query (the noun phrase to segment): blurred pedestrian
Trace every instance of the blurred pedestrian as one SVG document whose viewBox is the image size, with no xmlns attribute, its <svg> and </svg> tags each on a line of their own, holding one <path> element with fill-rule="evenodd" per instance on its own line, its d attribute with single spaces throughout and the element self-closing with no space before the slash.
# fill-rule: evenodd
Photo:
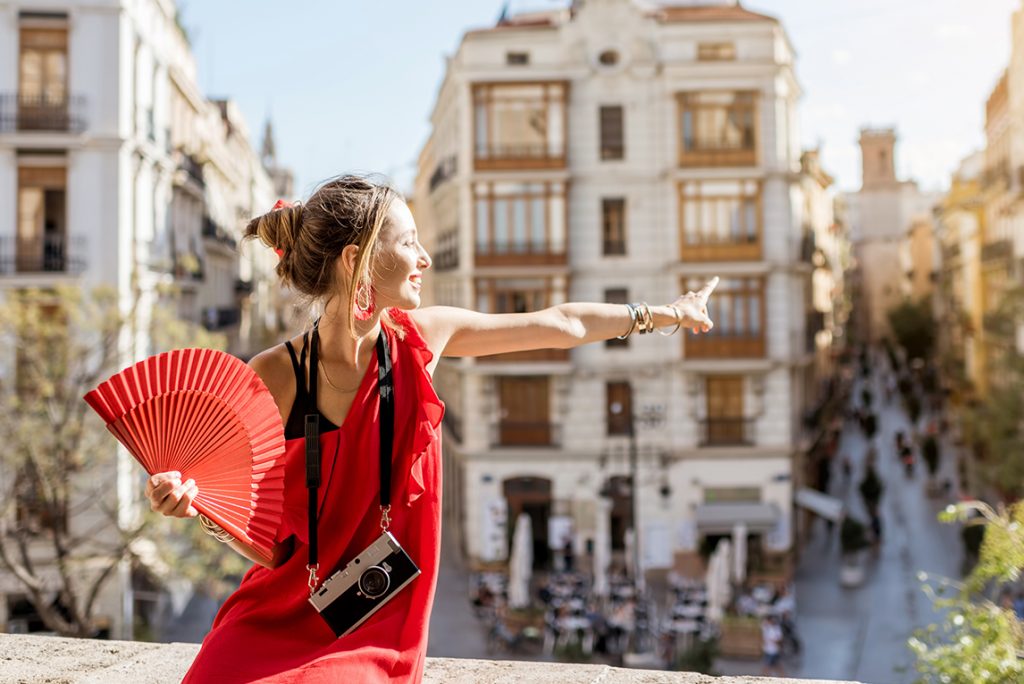
<svg viewBox="0 0 1024 684">
<path fill-rule="evenodd" d="M 783 633 L 777 616 L 770 614 L 764 617 L 761 624 L 763 663 L 761 675 L 766 676 L 773 674 L 784 678 L 785 674 L 781 664 L 781 648 L 783 637 Z"/>
</svg>

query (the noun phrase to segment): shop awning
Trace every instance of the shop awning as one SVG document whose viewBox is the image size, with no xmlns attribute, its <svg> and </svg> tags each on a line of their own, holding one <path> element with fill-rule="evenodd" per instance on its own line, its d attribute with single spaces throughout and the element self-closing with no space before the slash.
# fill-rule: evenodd
<svg viewBox="0 0 1024 684">
<path fill-rule="evenodd" d="M 745 523 L 750 532 L 764 532 L 774 528 L 780 516 L 780 512 L 776 504 L 758 503 L 714 503 L 698 505 L 696 511 L 696 521 L 699 531 L 703 533 L 720 534 L 731 534 L 735 524 Z"/>
<path fill-rule="evenodd" d="M 810 488 L 802 488 L 795 494 L 795 503 L 826 519 L 839 522 L 844 510 L 844 504 L 840 499 Z"/>
</svg>

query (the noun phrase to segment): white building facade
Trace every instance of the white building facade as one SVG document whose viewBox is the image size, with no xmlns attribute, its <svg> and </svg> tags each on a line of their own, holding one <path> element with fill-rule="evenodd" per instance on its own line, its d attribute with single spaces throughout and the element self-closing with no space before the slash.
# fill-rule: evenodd
<svg viewBox="0 0 1024 684">
<path fill-rule="evenodd" d="M 493 312 L 529 311 L 569 301 L 667 303 L 715 275 L 722 278 L 709 306 L 716 330 L 707 336 L 638 337 L 583 347 L 441 362 L 434 381 L 447 405 L 445 510 L 458 523 L 463 551 L 477 564 L 501 563 L 508 554 L 511 522 L 523 511 L 532 515 L 536 564 L 547 564 L 567 544 L 585 560 L 608 533 L 612 548 L 621 554 L 629 528 L 638 527 L 643 568 L 699 574 L 701 553 L 742 524 L 750 535 L 751 563 L 766 571 L 786 565 L 793 545 L 793 472 L 815 355 L 808 331 L 813 267 L 804 237 L 815 221 L 801 195 L 794 51 L 779 21 L 732 4 L 653 8 L 626 0 L 587 0 L 567 10 L 505 18 L 492 28 L 467 33 L 448 66 L 432 116 L 433 131 L 421 154 L 414 201 L 417 222 L 434 259 L 431 302 Z M 635 436 L 637 504 L 631 498 L 631 433 Z"/>
<path fill-rule="evenodd" d="M 199 93 L 194 60 L 173 0 L 108 0 L 48 2 L 19 0 L 0 3 L 0 288 L 49 287 L 57 283 L 113 286 L 129 307 L 137 282 L 142 313 L 156 306 L 175 306 L 180 316 L 227 334 L 230 351 L 245 357 L 258 350 L 267 331 L 278 327 L 279 312 L 273 309 L 272 289 L 274 254 L 253 244 L 238 249 L 242 229 L 250 217 L 269 210 L 274 201 L 273 184 L 249 140 L 245 124 L 232 102 L 208 100 Z M 131 578 L 127 561 L 106 587 L 98 603 L 109 635 L 132 639 Z M 110 502 L 129 518 L 142 493 L 143 470 L 121 449 L 115 472 L 85 472 L 83 476 L 116 482 Z M 0 573 L 0 628 L 25 629 L 8 610 L 20 591 L 17 581 Z M 152 353 L 151 343 L 141 331 L 129 338 L 123 366 Z M 173 285 L 180 295 L 167 298 L 156 293 L 159 285 Z M 85 529 L 96 521 L 72 517 L 67 524 Z M 12 359 L 4 359 L 4 372 L 10 372 Z"/>
</svg>

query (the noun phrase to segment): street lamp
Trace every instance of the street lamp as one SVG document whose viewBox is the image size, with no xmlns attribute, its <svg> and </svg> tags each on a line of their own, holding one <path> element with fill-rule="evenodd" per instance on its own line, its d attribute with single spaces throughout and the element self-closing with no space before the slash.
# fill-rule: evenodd
<svg viewBox="0 0 1024 684">
<path fill-rule="evenodd" d="M 638 452 L 636 426 L 638 422 L 647 427 L 653 427 L 661 423 L 664 418 L 664 406 L 659 404 L 647 404 L 638 412 L 633 412 L 628 416 L 627 427 L 627 434 L 629 441 L 630 501 L 633 532 L 632 562 L 634 573 L 634 585 L 637 596 L 644 590 L 644 577 L 640 563 L 640 533 L 638 495 Z M 620 402 L 613 402 L 610 407 L 612 414 L 618 416 L 622 416 L 627 408 Z M 629 406 L 633 407 L 632 394 L 632 387 L 630 384 Z"/>
</svg>

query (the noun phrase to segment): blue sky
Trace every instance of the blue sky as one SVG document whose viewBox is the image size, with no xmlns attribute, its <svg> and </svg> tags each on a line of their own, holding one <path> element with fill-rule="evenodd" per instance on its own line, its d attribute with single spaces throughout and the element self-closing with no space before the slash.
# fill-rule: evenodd
<svg viewBox="0 0 1024 684">
<path fill-rule="evenodd" d="M 244 4 L 222 0 L 179 0 L 183 21 L 192 39 L 202 89 L 207 95 L 236 99 L 257 142 L 267 115 L 272 115 L 279 157 L 297 173 L 297 196 L 306 197 L 318 181 L 345 171 L 377 171 L 393 176 L 403 189 L 410 189 L 417 155 L 429 132 L 429 116 L 443 72 L 445 55 L 452 54 L 465 30 L 494 24 L 506 0 L 294 0 L 290 3 L 250 0 Z M 943 188 L 961 157 L 983 146 L 984 101 L 1009 59 L 1010 15 L 1021 0 L 744 0 L 745 7 L 780 17 L 798 52 L 797 74 L 805 93 L 799 109 L 803 145 L 822 145 L 825 164 L 842 189 L 857 189 L 860 179 L 857 137 L 860 126 L 897 126 L 900 141 L 897 154 L 898 173 L 917 180 L 927 189 Z M 511 0 L 512 11 L 563 6 L 566 0 Z"/>
</svg>

